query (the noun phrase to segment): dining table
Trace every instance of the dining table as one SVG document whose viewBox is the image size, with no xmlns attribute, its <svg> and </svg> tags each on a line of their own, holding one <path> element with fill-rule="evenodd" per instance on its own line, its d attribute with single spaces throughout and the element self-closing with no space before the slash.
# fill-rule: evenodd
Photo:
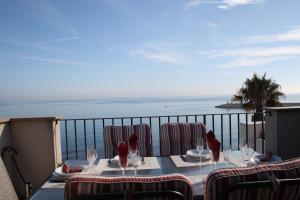
<svg viewBox="0 0 300 200">
<path fill-rule="evenodd" d="M 192 184 L 195 197 L 196 196 L 202 196 L 204 193 L 206 179 L 209 173 L 217 169 L 223 168 L 244 167 L 249 165 L 249 161 L 245 161 L 241 151 L 232 151 L 230 162 L 225 162 L 222 151 L 220 154 L 219 161 L 214 163 L 211 159 L 202 162 L 189 160 L 185 155 L 177 155 L 162 157 L 145 157 L 139 166 L 136 171 L 131 167 L 126 168 L 125 176 L 156 176 L 175 173 L 179 173 L 185 175 L 189 179 Z M 64 200 L 64 193 L 65 179 L 59 178 L 53 173 L 40 189 L 33 194 L 30 199 L 33 200 L 51 200 L 49 199 Z M 102 176 L 122 176 L 122 172 L 117 165 L 113 164 L 110 159 L 99 159 L 94 167 L 89 167 L 87 160 L 69 160 L 68 162 L 74 165 L 82 165 L 86 169 L 81 174 L 90 174 Z M 258 154 L 256 151 L 253 156 Z"/>
</svg>

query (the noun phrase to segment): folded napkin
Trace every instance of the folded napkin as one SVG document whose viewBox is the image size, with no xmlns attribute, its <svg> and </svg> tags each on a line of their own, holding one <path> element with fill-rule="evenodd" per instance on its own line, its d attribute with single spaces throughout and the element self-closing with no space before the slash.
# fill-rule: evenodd
<svg viewBox="0 0 300 200">
<path fill-rule="evenodd" d="M 122 166 L 126 166 L 127 164 L 128 148 L 125 142 L 120 142 L 118 146 L 119 157 L 120 165 Z"/>
<path fill-rule="evenodd" d="M 77 173 L 82 171 L 83 169 L 82 167 L 78 166 L 71 166 L 66 163 L 64 163 L 62 167 L 62 172 L 65 173 Z"/>
<path fill-rule="evenodd" d="M 129 139 L 129 145 L 130 149 L 133 149 L 131 150 L 136 151 L 137 150 L 138 142 L 139 139 L 137 134 L 135 132 L 134 135 L 133 133 Z"/>
<path fill-rule="evenodd" d="M 211 131 L 210 130 L 207 134 L 207 138 L 208 144 L 209 149 L 212 151 L 214 161 L 218 161 L 219 159 L 220 149 L 220 145 L 221 147 L 220 143 L 215 137 L 214 133 Z"/>
<path fill-rule="evenodd" d="M 120 142 L 118 146 L 119 157 L 127 157 L 128 153 L 128 148 L 125 142 Z"/>
</svg>

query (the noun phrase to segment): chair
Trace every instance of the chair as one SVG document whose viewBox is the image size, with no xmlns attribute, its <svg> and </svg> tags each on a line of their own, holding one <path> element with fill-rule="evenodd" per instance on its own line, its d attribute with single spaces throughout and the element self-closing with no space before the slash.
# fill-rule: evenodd
<svg viewBox="0 0 300 200">
<path fill-rule="evenodd" d="M 129 137 L 134 133 L 138 134 L 139 140 L 139 148 L 140 156 L 143 157 L 148 157 L 152 156 L 152 136 L 151 131 L 149 125 L 145 124 L 136 124 L 138 125 L 120 126 L 106 126 L 104 129 L 103 134 L 104 142 L 105 158 L 112 158 L 118 154 L 117 148 L 119 140 L 120 141 L 128 141 Z"/>
<path fill-rule="evenodd" d="M 202 137 L 204 142 L 204 147 L 206 147 L 206 129 L 204 124 L 202 123 L 166 123 L 160 126 L 160 155 L 163 156 L 176 155 L 180 155 L 185 154 L 187 150 L 196 148 L 196 139 L 200 137 Z"/>
<path fill-rule="evenodd" d="M 188 179 L 184 176 L 180 174 L 168 174 L 170 175 L 154 176 L 146 176 L 124 177 L 126 176 L 116 177 L 86 176 L 78 176 L 71 178 L 66 182 L 65 187 L 65 200 L 100 199 L 145 199 L 168 200 L 174 199 L 185 200 L 191 200 L 193 197 L 193 193 L 192 186 Z"/>
<path fill-rule="evenodd" d="M 7 200 L 18 200 L 18 198 L 11 181 L 1 157 L 0 158 L 0 193 L 0 199 Z"/>
<path fill-rule="evenodd" d="M 300 158 L 274 164 L 265 164 L 251 167 L 235 168 L 221 169 L 214 171 L 208 175 L 205 187 L 204 200 L 209 200 L 262 200 L 266 199 L 271 200 L 295 200 L 300 199 Z"/>
</svg>

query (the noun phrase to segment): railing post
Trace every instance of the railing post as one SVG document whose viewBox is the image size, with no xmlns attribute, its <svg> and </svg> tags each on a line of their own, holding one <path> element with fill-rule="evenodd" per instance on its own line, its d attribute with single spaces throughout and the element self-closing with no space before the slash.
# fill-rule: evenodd
<svg viewBox="0 0 300 200">
<path fill-rule="evenodd" d="M 232 132 L 231 123 L 231 114 L 229 114 L 229 142 L 231 147 L 232 145 L 232 133 L 231 130 Z"/>
<path fill-rule="evenodd" d="M 94 143 L 94 147 L 96 150 L 96 132 L 95 123 L 95 119 L 93 119 L 93 129 Z"/>
<path fill-rule="evenodd" d="M 212 117 L 212 127 L 214 134 L 215 132 L 215 114 L 213 114 Z"/>
<path fill-rule="evenodd" d="M 254 150 L 256 150 L 256 120 L 254 120 L 253 124 L 254 122 Z"/>
<path fill-rule="evenodd" d="M 69 155 L 68 144 L 68 137 L 67 124 L 67 120 L 65 120 L 65 139 L 66 149 L 67 161 L 69 159 Z"/>
<path fill-rule="evenodd" d="M 238 114 L 237 118 L 238 128 L 237 126 L 238 130 L 238 139 L 237 144 L 238 142 L 238 150 L 240 150 L 240 114 Z"/>
<path fill-rule="evenodd" d="M 84 124 L 84 143 L 85 151 L 84 149 L 85 153 L 85 158 L 87 158 L 87 142 L 86 129 L 86 120 L 85 119 L 83 120 Z"/>
<path fill-rule="evenodd" d="M 76 120 L 74 120 L 74 126 L 75 140 L 75 155 L 76 161 L 78 158 L 78 153 L 77 138 L 77 129 Z"/>
<path fill-rule="evenodd" d="M 221 114 L 221 145 L 222 143 L 221 147 L 222 152 L 223 150 L 223 114 Z"/>
<path fill-rule="evenodd" d="M 246 112 L 246 144 L 248 144 L 248 115 Z"/>
</svg>

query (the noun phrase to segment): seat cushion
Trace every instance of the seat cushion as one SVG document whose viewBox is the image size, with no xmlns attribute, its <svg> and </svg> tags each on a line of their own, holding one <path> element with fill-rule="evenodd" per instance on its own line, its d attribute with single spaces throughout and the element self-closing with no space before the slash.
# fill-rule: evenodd
<svg viewBox="0 0 300 200">
<path fill-rule="evenodd" d="M 124 177 L 126 176 L 114 177 L 91 176 L 83 175 L 74 177 L 70 179 L 66 182 L 65 189 L 65 200 L 69 200 L 72 198 L 82 195 L 105 194 L 123 192 L 126 190 L 135 191 L 149 191 L 174 190 L 179 192 L 183 194 L 189 200 L 193 198 L 192 186 L 189 180 L 184 176 L 180 174 L 169 174 L 171 175 L 156 176 Z M 157 198 L 161 200 L 164 199 L 171 199 L 169 198 Z"/>
<path fill-rule="evenodd" d="M 275 164 L 267 164 L 250 167 L 235 168 L 221 169 L 214 171 L 208 175 L 205 187 L 204 200 L 213 200 L 226 199 L 223 195 L 226 194 L 226 190 L 232 185 L 243 182 L 259 181 L 263 181 L 270 180 L 270 175 L 280 179 L 300 178 L 300 159 L 298 158 L 296 159 L 290 160 Z M 236 190 L 230 193 L 228 199 L 233 200 L 245 200 L 266 199 L 291 200 L 300 199 L 300 185 L 296 186 L 281 186 L 279 191 L 274 191 L 270 188 L 252 188 Z"/>
<path fill-rule="evenodd" d="M 196 139 L 200 137 L 202 137 L 204 142 L 204 146 L 206 143 L 206 129 L 204 124 L 202 123 L 167 123 L 160 126 L 160 152 L 161 156 L 178 155 L 185 154 L 187 150 L 196 148 Z"/>
<path fill-rule="evenodd" d="M 18 198 L 11 181 L 1 157 L 0 158 L 0 200 L 18 200 Z"/>
<path fill-rule="evenodd" d="M 136 124 L 138 125 L 120 126 L 106 126 L 103 133 L 104 135 L 104 140 L 105 158 L 112 158 L 118 154 L 117 148 L 118 144 L 118 142 L 123 141 L 128 141 L 129 137 L 134 133 L 138 135 L 139 139 L 138 146 L 140 154 L 140 156 L 144 157 L 148 157 L 152 156 L 152 138 L 151 131 L 149 125 L 145 124 Z"/>
</svg>

